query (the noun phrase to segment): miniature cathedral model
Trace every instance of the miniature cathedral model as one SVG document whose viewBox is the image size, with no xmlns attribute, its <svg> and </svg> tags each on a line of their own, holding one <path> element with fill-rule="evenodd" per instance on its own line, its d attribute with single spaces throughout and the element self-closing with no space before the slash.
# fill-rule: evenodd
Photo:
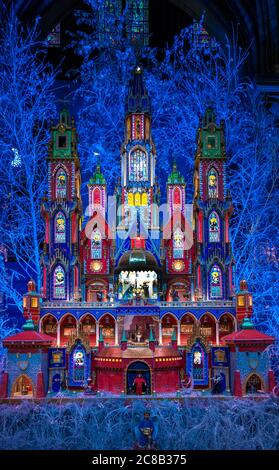
<svg viewBox="0 0 279 470">
<path fill-rule="evenodd" d="M 42 259 L 42 292 L 38 295 L 34 282 L 30 281 L 23 302 L 26 323 L 21 333 L 5 339 L 4 344 L 8 349 L 7 367 L 1 380 L 1 397 L 32 396 L 40 397 L 66 389 L 100 391 L 116 394 L 160 394 L 176 392 L 184 388 L 212 389 L 215 376 L 221 377 L 221 392 L 240 396 L 258 391 L 269 392 L 275 387 L 274 375 L 269 366 L 268 349 L 275 339 L 255 330 L 252 321 L 252 296 L 245 281 L 241 281 L 240 292 L 235 292 L 234 260 L 230 239 L 230 219 L 234 208 L 226 184 L 227 157 L 224 136 L 224 123 L 217 124 L 213 109 L 207 109 L 198 129 L 194 173 L 193 228 L 186 216 L 185 181 L 175 161 L 167 182 L 168 219 L 162 223 L 157 210 L 160 203 L 160 190 L 156 177 L 156 148 L 152 138 L 152 122 L 151 103 L 144 83 L 142 67 L 136 66 L 130 83 L 125 105 L 125 135 L 121 151 L 121 176 L 114 190 L 116 221 L 112 224 L 108 219 L 107 185 L 102 170 L 107 161 L 98 164 L 88 183 L 88 219 L 83 221 L 80 164 L 77 147 L 77 134 L 74 121 L 66 110 L 61 111 L 58 124 L 51 129 L 48 159 L 48 193 L 42 202 L 42 215 L 45 225 L 45 235 Z"/>
</svg>

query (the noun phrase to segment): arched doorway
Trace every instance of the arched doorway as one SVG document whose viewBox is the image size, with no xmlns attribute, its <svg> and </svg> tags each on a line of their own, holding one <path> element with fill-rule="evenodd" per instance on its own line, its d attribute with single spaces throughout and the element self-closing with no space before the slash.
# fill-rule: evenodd
<svg viewBox="0 0 279 470">
<path fill-rule="evenodd" d="M 222 341 L 222 338 L 227 335 L 233 332 L 234 330 L 234 321 L 231 315 L 225 313 L 220 317 L 219 324 L 219 340 Z"/>
<path fill-rule="evenodd" d="M 151 374 L 149 366 L 145 362 L 139 361 L 135 361 L 129 365 L 127 369 L 127 373 L 126 388 L 127 394 L 151 394 Z M 137 385 L 137 379 L 141 379 L 142 384 Z M 143 392 L 139 393 L 140 389 Z"/>
<path fill-rule="evenodd" d="M 172 283 L 168 288 L 166 296 L 166 300 L 170 302 L 184 302 L 190 300 L 191 296 L 190 286 L 188 282 L 183 280 L 179 280 Z"/>
<path fill-rule="evenodd" d="M 24 374 L 16 378 L 12 387 L 12 397 L 20 397 L 22 396 L 32 398 L 34 395 L 34 388 L 31 379 L 27 376 Z"/>
<path fill-rule="evenodd" d="M 58 322 L 56 318 L 52 315 L 50 314 L 42 318 L 41 329 L 42 332 L 48 335 L 53 337 L 53 338 L 57 339 L 57 328 Z"/>
<path fill-rule="evenodd" d="M 60 391 L 61 383 L 61 374 L 59 373 L 55 373 L 52 378 L 52 390 L 54 393 L 58 393 Z"/>
<path fill-rule="evenodd" d="M 95 346 L 96 344 L 96 321 L 92 315 L 90 314 L 85 314 L 80 320 L 80 330 L 84 335 L 84 336 L 88 338 L 90 346 Z"/>
<path fill-rule="evenodd" d="M 87 301 L 90 302 L 103 302 L 107 301 L 107 295 L 108 289 L 106 283 L 101 280 L 97 281 L 92 283 L 92 281 L 87 287 Z"/>
<path fill-rule="evenodd" d="M 60 325 L 60 343 L 61 347 L 65 346 L 72 338 L 76 336 L 77 328 L 77 322 L 74 316 L 70 314 L 66 314 L 61 320 Z"/>
<path fill-rule="evenodd" d="M 247 380 L 246 384 L 246 388 L 245 390 L 246 394 L 254 394 L 258 392 L 259 390 L 263 390 L 264 388 L 262 384 L 262 380 L 259 375 L 255 374 L 252 374 Z"/>
<path fill-rule="evenodd" d="M 206 313 L 201 317 L 200 322 L 200 333 L 203 338 L 205 338 L 206 342 L 209 343 L 216 344 L 216 322 L 214 318 L 210 314 Z"/>
<path fill-rule="evenodd" d="M 70 386 L 83 387 L 87 382 L 87 380 L 90 374 L 90 368 L 89 355 L 80 340 L 77 340 L 75 344 L 71 350 L 69 357 L 69 377 L 68 382 Z"/>
<path fill-rule="evenodd" d="M 171 343 L 173 333 L 176 331 L 176 338 L 177 336 L 177 319 L 171 314 L 166 314 L 162 319 L 162 343 L 165 345 L 170 345 Z"/>
<path fill-rule="evenodd" d="M 102 331 L 102 334 L 104 341 L 105 344 L 111 345 L 115 344 L 115 319 L 108 313 L 107 313 L 100 319 L 99 326 Z"/>
<path fill-rule="evenodd" d="M 187 354 L 186 371 L 188 375 L 192 377 L 194 387 L 198 388 L 200 387 L 208 386 L 209 381 L 208 364 L 208 354 L 205 346 L 202 342 L 200 338 L 197 338 L 192 347 L 190 352 Z"/>
<path fill-rule="evenodd" d="M 181 328 L 180 340 L 180 344 L 183 346 L 187 345 L 191 340 L 194 334 L 195 320 L 191 314 L 186 314 L 182 317 L 181 322 L 180 330 Z"/>
</svg>

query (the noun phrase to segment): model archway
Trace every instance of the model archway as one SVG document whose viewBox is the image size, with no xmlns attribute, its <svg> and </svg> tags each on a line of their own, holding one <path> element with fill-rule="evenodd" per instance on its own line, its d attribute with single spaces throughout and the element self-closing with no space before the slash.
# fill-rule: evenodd
<svg viewBox="0 0 279 470">
<path fill-rule="evenodd" d="M 75 317 L 71 314 L 67 314 L 61 319 L 60 324 L 60 346 L 66 346 L 69 341 L 74 337 L 76 336 L 77 330 L 77 321 Z"/>
<path fill-rule="evenodd" d="M 220 317 L 219 324 L 219 340 L 222 341 L 222 338 L 227 335 L 231 333 L 235 330 L 234 321 L 233 317 L 229 314 L 225 313 Z"/>
<path fill-rule="evenodd" d="M 254 394 L 261 390 L 264 390 L 263 383 L 261 378 L 258 374 L 252 373 L 248 378 L 246 382 L 245 393 L 248 394 Z"/>
<path fill-rule="evenodd" d="M 206 313 L 201 317 L 200 322 L 200 333 L 203 338 L 205 338 L 206 342 L 209 343 L 216 344 L 216 321 L 214 317 L 210 314 Z"/>
<path fill-rule="evenodd" d="M 151 390 L 151 374 L 149 366 L 145 362 L 139 361 L 135 361 L 128 366 L 127 371 L 127 379 L 126 384 L 127 394 L 134 394 L 139 395 L 146 394 L 150 394 Z"/>
<path fill-rule="evenodd" d="M 108 291 L 107 284 L 101 280 L 93 282 L 92 282 L 88 284 L 87 289 L 87 301 L 90 302 L 102 302 L 107 300 L 107 293 Z M 97 260 L 96 263 L 100 263 Z"/>
<path fill-rule="evenodd" d="M 31 398 L 34 396 L 35 392 L 34 387 L 32 381 L 27 375 L 23 374 L 16 378 L 12 387 L 12 397 L 22 397 L 22 396 Z"/>
<path fill-rule="evenodd" d="M 175 318 L 173 314 L 166 314 L 162 319 L 162 343 L 166 345 L 172 344 L 171 343 L 171 342 L 174 331 L 176 332 L 176 338 L 177 336 L 177 330 L 178 322 L 176 318 Z"/>
<path fill-rule="evenodd" d="M 190 314 L 186 314 L 181 318 L 180 333 L 180 343 L 183 347 L 184 346 L 190 343 L 194 333 L 195 324 L 195 320 L 193 316 Z"/>
<path fill-rule="evenodd" d="M 104 340 L 104 344 L 112 345 L 115 344 L 115 319 L 108 313 L 107 313 L 100 319 L 99 323 L 99 327 L 101 331 L 102 329 L 102 335 Z"/>
<path fill-rule="evenodd" d="M 88 338 L 90 346 L 95 346 L 96 344 L 96 321 L 94 317 L 90 314 L 88 313 L 81 317 L 79 325 L 80 329 L 80 330 L 85 337 Z"/>
<path fill-rule="evenodd" d="M 56 318 L 51 314 L 49 314 L 42 318 L 41 325 L 41 331 L 46 334 L 53 337 L 53 338 L 57 339 L 57 332 L 58 322 Z"/>
</svg>

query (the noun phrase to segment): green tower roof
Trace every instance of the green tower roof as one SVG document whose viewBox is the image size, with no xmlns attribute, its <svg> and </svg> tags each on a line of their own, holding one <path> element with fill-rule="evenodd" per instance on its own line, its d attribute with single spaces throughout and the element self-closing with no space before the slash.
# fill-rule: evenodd
<svg viewBox="0 0 279 470">
<path fill-rule="evenodd" d="M 106 184 L 106 181 L 104 176 L 101 171 L 100 164 L 99 162 L 96 167 L 95 171 L 92 177 L 90 178 L 89 183 L 90 184 Z"/>
<path fill-rule="evenodd" d="M 25 323 L 22 327 L 22 330 L 25 331 L 34 331 L 35 329 L 34 323 L 32 319 L 30 318 L 28 319 L 27 319 Z"/>
<path fill-rule="evenodd" d="M 247 330 L 251 329 L 255 329 L 254 325 L 249 317 L 247 316 L 248 317 L 244 317 L 241 327 L 241 329 Z"/>
<path fill-rule="evenodd" d="M 181 174 L 177 169 L 177 165 L 175 161 L 173 163 L 173 168 L 171 173 L 168 178 L 168 184 L 184 184 L 184 178 Z"/>
</svg>

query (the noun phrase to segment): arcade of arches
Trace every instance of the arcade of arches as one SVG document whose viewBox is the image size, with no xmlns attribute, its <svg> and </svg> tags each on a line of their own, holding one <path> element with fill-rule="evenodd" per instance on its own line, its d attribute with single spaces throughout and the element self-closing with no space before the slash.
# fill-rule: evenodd
<svg viewBox="0 0 279 470">
<path fill-rule="evenodd" d="M 66 346 L 71 339 L 77 336 L 78 331 L 81 337 L 86 337 L 91 347 L 95 347 L 98 343 L 101 329 L 103 341 L 105 345 L 116 345 L 120 344 L 124 330 L 127 343 L 133 345 L 147 345 L 151 333 L 159 345 L 171 345 L 174 338 L 179 346 L 186 346 L 192 343 L 194 337 L 201 336 L 209 343 L 214 344 L 218 344 L 222 343 L 222 338 L 235 330 L 236 326 L 235 319 L 228 313 L 224 313 L 220 318 L 218 322 L 211 313 L 206 313 L 197 321 L 191 313 L 185 313 L 179 321 L 172 313 L 167 313 L 160 320 L 158 317 L 149 315 L 134 315 L 120 316 L 117 321 L 109 313 L 105 313 L 98 321 L 89 313 L 83 315 L 78 321 L 71 313 L 65 315 L 58 321 L 52 314 L 46 315 L 42 318 L 40 327 L 41 331 L 57 339 L 57 345 L 61 346 Z"/>
</svg>

